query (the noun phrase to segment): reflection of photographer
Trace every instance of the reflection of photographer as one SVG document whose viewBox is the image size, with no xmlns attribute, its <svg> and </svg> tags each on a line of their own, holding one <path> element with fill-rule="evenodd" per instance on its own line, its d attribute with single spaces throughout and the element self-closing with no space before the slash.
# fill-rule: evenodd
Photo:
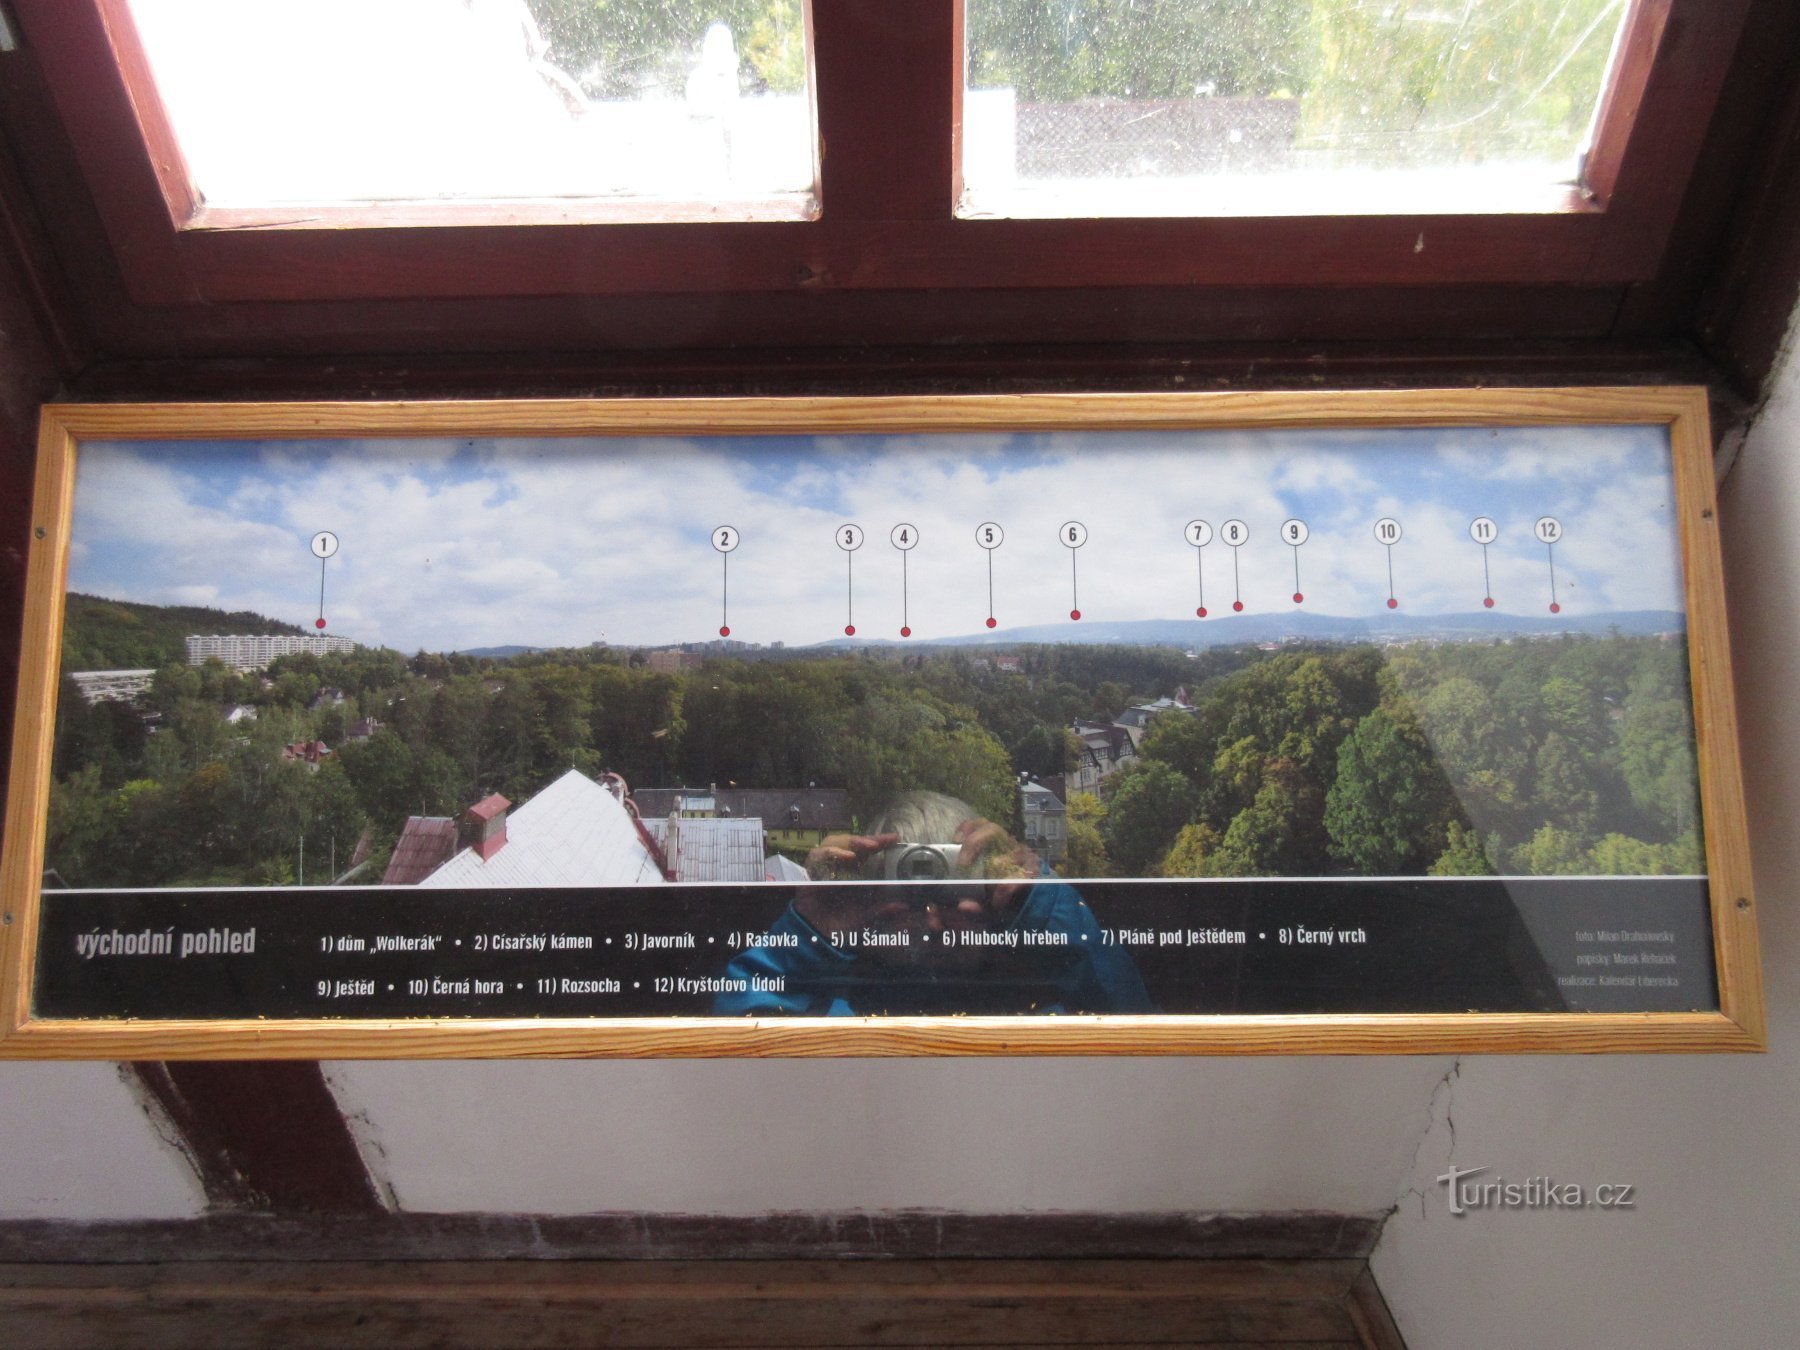
<svg viewBox="0 0 1800 1350">
<path fill-rule="evenodd" d="M 721 994 L 714 1007 L 721 1013 L 849 1014 L 1151 1012 L 1148 996 L 1129 956 L 1117 947 L 1102 947 L 1099 927 L 1077 891 L 1049 874 L 1035 854 L 954 797 L 911 791 L 895 799 L 861 835 L 831 835 L 807 856 L 807 875 L 819 885 L 800 886 L 791 905 L 769 931 L 770 944 L 746 950 L 731 963 L 726 975 L 746 982 L 745 992 Z"/>
</svg>

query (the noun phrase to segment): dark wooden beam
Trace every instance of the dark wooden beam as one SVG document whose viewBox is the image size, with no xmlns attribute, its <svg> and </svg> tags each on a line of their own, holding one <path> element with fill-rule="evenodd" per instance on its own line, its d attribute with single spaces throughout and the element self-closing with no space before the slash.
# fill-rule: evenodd
<svg viewBox="0 0 1800 1350">
<path fill-rule="evenodd" d="M 1395 1345 L 1364 1339 L 1349 1305 L 1365 1262 L 726 1262 L 570 1263 L 518 1262 L 219 1266 L 173 1265 L 0 1267 L 0 1327 L 15 1344 L 79 1346 L 141 1345 L 468 1346 L 1122 1346 L 1307 1347 L 1316 1350 Z"/>
<path fill-rule="evenodd" d="M 1765 96 L 1762 137 L 1754 144 L 1754 161 L 1740 177 L 1747 186 L 1740 194 L 1726 242 L 1714 248 L 1718 258 L 1696 287 L 1694 328 L 1701 343 L 1734 381 L 1739 393 L 1754 400 L 1762 391 L 1785 336 L 1800 292 L 1800 40 L 1772 21 L 1752 33 L 1772 84 Z"/>
<path fill-rule="evenodd" d="M 748 1216 L 617 1213 L 575 1215 L 398 1213 L 319 1214 L 218 1212 L 193 1220 L 86 1222 L 55 1220 L 0 1221 L 0 1262 L 130 1262 L 151 1251 L 168 1261 L 234 1261 L 677 1260 L 710 1258 L 839 1260 L 1288 1259 L 1363 1258 L 1372 1252 L 1387 1215 L 1300 1211 L 1259 1214 L 1117 1213 L 962 1214 L 931 1211 L 776 1213 Z"/>
<path fill-rule="evenodd" d="M 205 1189 L 210 1205 L 227 1209 L 259 1209 L 306 1214 L 377 1214 L 384 1208 L 347 1125 L 317 1062 L 216 1062 L 134 1063 L 133 1070 L 176 1127 Z"/>
</svg>

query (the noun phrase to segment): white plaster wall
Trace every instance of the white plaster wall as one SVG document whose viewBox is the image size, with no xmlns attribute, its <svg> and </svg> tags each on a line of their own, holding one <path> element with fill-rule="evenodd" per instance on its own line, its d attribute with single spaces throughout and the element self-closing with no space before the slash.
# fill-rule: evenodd
<svg viewBox="0 0 1800 1350">
<path fill-rule="evenodd" d="M 1412 1350 L 1566 1346 L 1765 1348 L 1800 1343 L 1800 959 L 1800 531 L 1800 363 L 1791 352 L 1724 486 L 1721 504 L 1772 1050 L 1764 1057 L 1467 1059 L 1436 1097 L 1434 1126 L 1422 1143 L 1409 1194 L 1383 1233 L 1374 1268 Z M 1635 1182 L 1639 1198 L 1632 1213 L 1502 1211 L 1450 1216 L 1440 1177 L 1452 1161 L 1518 1182 L 1546 1174 L 1566 1183 Z"/>
<path fill-rule="evenodd" d="M 105 1063 L 14 1063 L 0 1064 L 0 1219 L 59 1218 L 77 1219 L 188 1218 L 204 1209 L 204 1195 L 190 1166 L 157 1133 L 116 1065 Z"/>
<path fill-rule="evenodd" d="M 750 1213 L 799 1210 L 1112 1211 L 1381 1210 L 1392 1204 L 1426 1124 L 1428 1102 L 1448 1059 L 1297 1059 L 1277 1060 L 908 1060 L 531 1063 L 337 1063 L 327 1068 L 342 1105 L 360 1115 L 366 1150 L 402 1208 L 427 1211 Z"/>
</svg>

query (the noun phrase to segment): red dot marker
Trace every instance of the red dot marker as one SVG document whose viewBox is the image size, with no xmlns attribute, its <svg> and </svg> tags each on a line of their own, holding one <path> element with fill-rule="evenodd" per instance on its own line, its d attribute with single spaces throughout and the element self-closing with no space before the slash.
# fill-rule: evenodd
<svg viewBox="0 0 1800 1350">
<path fill-rule="evenodd" d="M 722 637 L 729 637 L 731 631 L 729 626 L 721 626 L 719 630 L 719 635 Z"/>
<path fill-rule="evenodd" d="M 1233 606 L 1233 610 L 1236 612 L 1242 612 L 1244 608 L 1242 601 L 1234 601 Z"/>
<path fill-rule="evenodd" d="M 903 626 L 900 630 L 900 635 L 903 637 L 910 637 L 912 632 L 909 626 Z"/>
<path fill-rule="evenodd" d="M 1483 603 L 1485 608 L 1493 608 L 1495 604 L 1493 597 L 1485 597 Z"/>
<path fill-rule="evenodd" d="M 1297 591 L 1293 595 L 1293 602 L 1299 604 L 1303 602 L 1304 598 L 1303 593 Z"/>
<path fill-rule="evenodd" d="M 844 629 L 845 636 L 854 636 L 856 631 L 854 624 L 847 624 Z"/>
<path fill-rule="evenodd" d="M 1208 611 L 1206 607 L 1198 607 L 1196 610 L 1197 617 L 1202 618 L 1207 617 Z"/>
<path fill-rule="evenodd" d="M 994 629 L 997 625 L 997 621 L 993 616 L 986 619 L 986 626 L 990 629 Z"/>
<path fill-rule="evenodd" d="M 1397 599 L 1393 598 L 1389 598 L 1386 603 L 1389 609 L 1397 609 L 1398 605 Z"/>
<path fill-rule="evenodd" d="M 322 616 L 315 621 L 315 627 L 322 630 L 326 627 L 326 621 Z"/>
<path fill-rule="evenodd" d="M 1551 613 L 1560 613 L 1561 611 L 1560 603 L 1552 602 L 1549 607 Z"/>
<path fill-rule="evenodd" d="M 1077 609 L 1072 609 L 1070 612 L 1070 619 L 1077 621 L 1081 618 L 1081 612 Z"/>
</svg>

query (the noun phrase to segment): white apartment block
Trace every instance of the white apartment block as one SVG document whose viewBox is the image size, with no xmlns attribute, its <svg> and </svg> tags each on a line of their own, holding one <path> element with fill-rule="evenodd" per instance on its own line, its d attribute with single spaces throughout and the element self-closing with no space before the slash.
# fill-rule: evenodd
<svg viewBox="0 0 1800 1350">
<path fill-rule="evenodd" d="M 187 661 L 190 665 L 199 665 L 212 658 L 239 670 L 261 669 L 280 656 L 309 652 L 319 655 L 351 652 L 359 645 L 349 638 L 315 634 L 306 635 L 190 635 L 185 638 Z"/>
</svg>

